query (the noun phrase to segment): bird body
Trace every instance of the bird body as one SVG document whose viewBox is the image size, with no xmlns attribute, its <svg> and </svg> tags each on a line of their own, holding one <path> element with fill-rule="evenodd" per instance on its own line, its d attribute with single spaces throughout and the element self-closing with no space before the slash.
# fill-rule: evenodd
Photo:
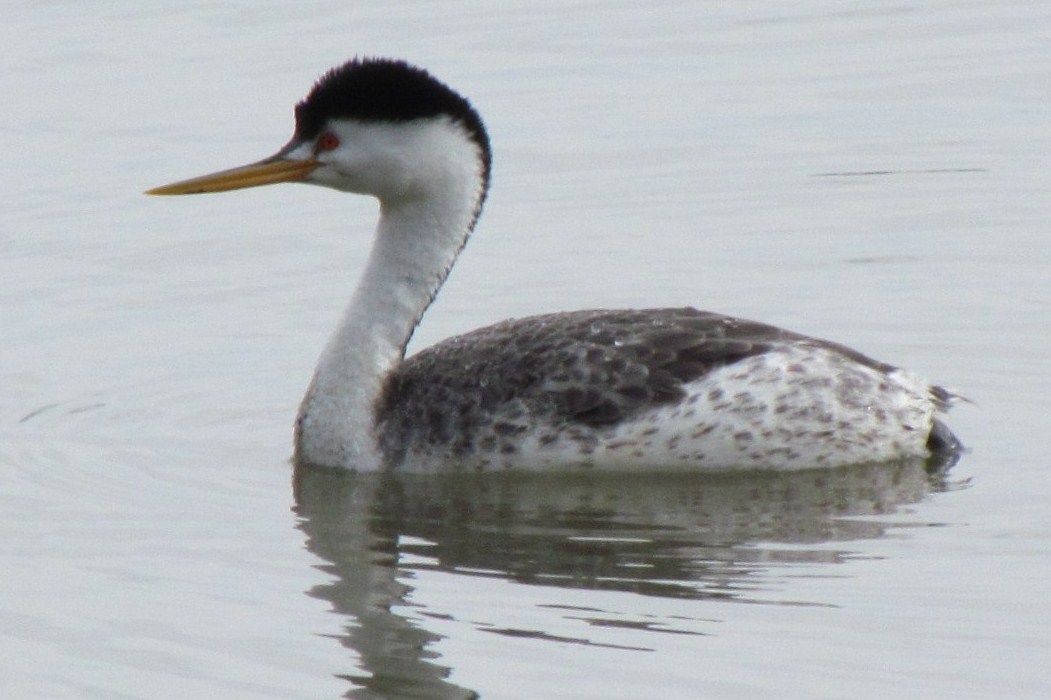
<svg viewBox="0 0 1051 700">
<path fill-rule="evenodd" d="M 688 308 L 565 312 L 505 322 L 445 341 L 408 359 L 388 380 L 379 401 L 377 433 L 387 463 L 431 472 L 447 462 L 476 470 L 600 465 L 605 468 L 670 470 L 788 469 L 892 459 L 905 454 L 924 454 L 934 410 L 942 401 L 923 380 L 842 347 L 761 324 Z"/>
<path fill-rule="evenodd" d="M 693 309 L 599 310 L 568 312 L 508 321 L 446 340 L 405 360 L 405 347 L 474 227 L 488 191 L 491 151 L 482 121 L 469 102 L 424 71 L 398 60 L 354 60 L 325 74 L 296 110 L 296 132 L 287 146 L 265 161 L 151 190 L 152 194 L 187 194 L 290 181 L 312 183 L 379 198 L 380 216 L 372 251 L 344 317 L 323 352 L 296 422 L 296 458 L 299 462 L 367 471 L 389 468 L 413 471 L 580 468 L 721 470 L 730 469 L 793 469 L 895 459 L 958 450 L 960 444 L 934 416 L 954 398 L 948 391 L 843 346 L 758 323 Z"/>
</svg>

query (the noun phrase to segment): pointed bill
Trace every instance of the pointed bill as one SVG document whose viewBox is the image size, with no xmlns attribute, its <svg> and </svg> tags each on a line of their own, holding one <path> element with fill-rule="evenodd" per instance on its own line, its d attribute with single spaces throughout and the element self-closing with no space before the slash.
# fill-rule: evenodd
<svg viewBox="0 0 1051 700">
<path fill-rule="evenodd" d="M 312 159 L 300 160 L 289 159 L 279 155 L 254 163 L 177 182 L 147 190 L 144 194 L 155 195 L 178 195 L 228 191 L 285 182 L 302 182 L 308 174 L 321 164 Z"/>
</svg>

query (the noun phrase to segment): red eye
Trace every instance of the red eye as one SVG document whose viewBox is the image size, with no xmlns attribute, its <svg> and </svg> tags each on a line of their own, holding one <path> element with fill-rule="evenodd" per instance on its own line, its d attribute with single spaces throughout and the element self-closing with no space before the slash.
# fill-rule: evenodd
<svg viewBox="0 0 1051 700">
<path fill-rule="evenodd" d="M 316 143 L 316 149 L 318 152 L 323 151 L 330 151 L 336 148 L 340 145 L 340 140 L 336 135 L 330 132 L 324 132 L 318 139 Z"/>
</svg>

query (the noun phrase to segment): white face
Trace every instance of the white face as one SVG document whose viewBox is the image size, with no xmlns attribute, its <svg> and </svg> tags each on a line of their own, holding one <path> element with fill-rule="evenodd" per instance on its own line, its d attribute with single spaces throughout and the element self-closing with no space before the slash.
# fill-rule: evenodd
<svg viewBox="0 0 1051 700">
<path fill-rule="evenodd" d="M 447 189 L 452 182 L 476 181 L 482 168 L 478 149 L 462 127 L 445 117 L 395 123 L 368 123 L 352 120 L 332 120 L 311 143 L 305 143 L 286 155 L 290 159 L 313 159 L 322 164 L 306 177 L 305 181 L 344 191 L 372 195 L 387 203 L 428 195 L 437 188 Z"/>
</svg>

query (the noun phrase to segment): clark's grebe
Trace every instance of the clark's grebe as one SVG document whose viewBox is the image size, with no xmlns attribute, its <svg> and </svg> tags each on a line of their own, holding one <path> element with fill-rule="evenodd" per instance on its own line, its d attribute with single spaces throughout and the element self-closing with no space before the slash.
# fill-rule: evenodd
<svg viewBox="0 0 1051 700">
<path fill-rule="evenodd" d="M 325 74 L 295 110 L 295 132 L 290 142 L 272 157 L 256 163 L 157 188 L 150 194 L 184 194 L 222 191 L 282 182 L 304 182 L 377 197 L 382 207 L 373 249 L 346 313 L 324 351 L 298 414 L 295 445 L 298 462 L 369 471 L 386 467 L 417 471 L 574 468 L 669 469 L 793 469 L 955 453 L 960 443 L 935 416 L 955 398 L 949 391 L 843 346 L 758 323 L 689 308 L 573 311 L 507 321 L 447 340 L 405 359 L 405 347 L 472 231 L 487 194 L 491 159 L 490 142 L 481 118 L 468 101 L 423 70 L 393 59 L 355 59 Z"/>
</svg>

